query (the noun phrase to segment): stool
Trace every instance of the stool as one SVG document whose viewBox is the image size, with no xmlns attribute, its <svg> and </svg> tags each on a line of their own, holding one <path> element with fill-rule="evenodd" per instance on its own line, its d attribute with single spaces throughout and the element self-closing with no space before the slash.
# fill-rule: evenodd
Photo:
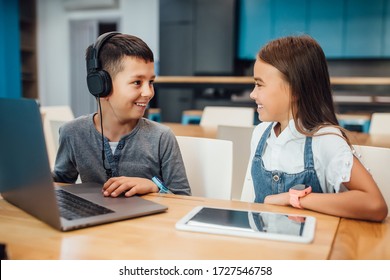
<svg viewBox="0 0 390 280">
<path fill-rule="evenodd" d="M 202 116 L 203 111 L 201 110 L 184 110 L 182 114 L 182 119 L 181 123 L 184 125 L 191 124 L 199 124 Z"/>
<path fill-rule="evenodd" d="M 347 129 L 351 126 L 360 126 L 361 128 L 361 132 L 365 133 L 369 133 L 370 124 L 371 120 L 371 116 L 366 114 L 362 115 L 354 114 L 338 114 L 337 117 L 340 126 Z"/>
<path fill-rule="evenodd" d="M 160 108 L 149 108 L 148 111 L 148 119 L 149 119 L 156 122 L 161 122 L 161 117 Z"/>
</svg>

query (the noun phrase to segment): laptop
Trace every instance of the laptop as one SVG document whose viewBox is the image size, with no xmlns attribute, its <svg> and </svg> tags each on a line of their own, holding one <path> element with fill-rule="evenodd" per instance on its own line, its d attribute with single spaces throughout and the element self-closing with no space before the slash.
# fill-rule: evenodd
<svg viewBox="0 0 390 280">
<path fill-rule="evenodd" d="M 101 192 L 102 185 L 95 183 L 85 183 L 66 186 L 55 186 L 50 169 L 39 106 L 35 100 L 22 98 L 16 99 L 0 98 L 0 128 L 1 132 L 0 143 L 0 193 L 5 200 L 60 231 L 68 231 L 116 221 L 138 217 L 162 212 L 168 210 L 166 206 L 144 199 L 138 196 L 112 198 L 103 196 Z M 72 200 L 75 206 L 67 206 L 67 198 L 59 198 L 58 195 L 64 195 Z M 60 207 L 68 209 L 60 211 Z M 79 213 L 74 214 L 75 210 Z"/>
</svg>

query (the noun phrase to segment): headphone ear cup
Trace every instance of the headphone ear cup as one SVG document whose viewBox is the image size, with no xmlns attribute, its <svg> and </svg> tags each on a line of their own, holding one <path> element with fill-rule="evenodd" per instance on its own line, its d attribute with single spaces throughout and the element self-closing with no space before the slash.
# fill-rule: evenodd
<svg viewBox="0 0 390 280">
<path fill-rule="evenodd" d="M 87 82 L 88 88 L 91 94 L 96 97 L 104 97 L 108 96 L 111 92 L 112 88 L 112 82 L 109 73 L 104 70 L 101 70 L 97 71 L 93 71 L 87 74 Z"/>
</svg>

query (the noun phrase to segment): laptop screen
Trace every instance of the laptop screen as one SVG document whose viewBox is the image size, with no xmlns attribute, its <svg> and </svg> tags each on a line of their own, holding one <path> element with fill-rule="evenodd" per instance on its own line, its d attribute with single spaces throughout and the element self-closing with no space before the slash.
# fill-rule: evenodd
<svg viewBox="0 0 390 280">
<path fill-rule="evenodd" d="M 33 100 L 27 99 L 0 99 L 0 127 L 3 136 L 0 139 L 0 171 L 0 192 L 4 192 L 37 183 L 47 183 L 51 184 L 51 175 L 43 133 L 42 122 L 37 103 Z"/>
</svg>

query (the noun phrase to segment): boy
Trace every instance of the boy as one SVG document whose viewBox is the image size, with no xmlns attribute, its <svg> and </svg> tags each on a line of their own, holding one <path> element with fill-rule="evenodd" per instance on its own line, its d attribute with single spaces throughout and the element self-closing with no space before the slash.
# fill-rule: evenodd
<svg viewBox="0 0 390 280">
<path fill-rule="evenodd" d="M 153 83 L 155 78 L 153 53 L 144 41 L 134 36 L 113 32 L 109 32 L 100 36 L 95 43 L 87 48 L 86 55 L 88 76 L 87 81 L 90 92 L 96 97 L 100 111 L 87 116 L 82 116 L 64 125 L 60 130 L 60 143 L 53 175 L 55 182 L 74 183 L 79 174 L 82 182 L 96 182 L 104 184 L 102 191 L 105 196 L 118 197 L 121 193 L 128 197 L 137 194 L 144 194 L 152 192 L 168 192 L 187 195 L 191 194 L 181 154 L 175 137 L 169 128 L 162 125 L 143 118 L 144 112 L 154 95 Z"/>
</svg>

